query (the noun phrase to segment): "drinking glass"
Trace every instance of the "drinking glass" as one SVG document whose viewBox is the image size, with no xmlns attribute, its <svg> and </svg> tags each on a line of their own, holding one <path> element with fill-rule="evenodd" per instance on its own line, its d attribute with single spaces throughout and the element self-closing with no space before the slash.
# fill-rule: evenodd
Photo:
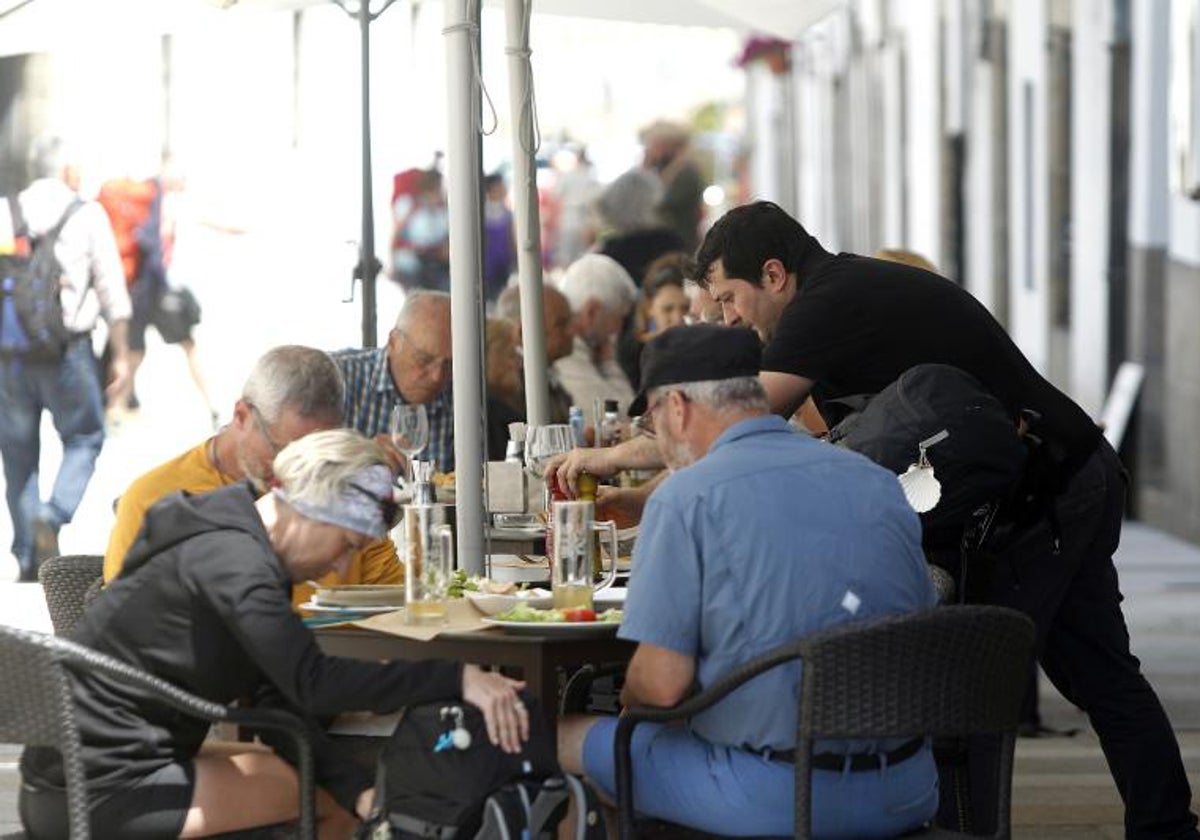
<svg viewBox="0 0 1200 840">
<path fill-rule="evenodd" d="M 555 456 L 569 452 L 575 446 L 574 431 L 569 424 L 552 424 L 540 426 L 532 426 L 527 429 L 525 448 L 525 462 L 530 473 L 534 478 L 544 482 L 546 465 Z M 547 508 L 550 495 L 548 482 L 543 485 L 543 509 Z"/>
<path fill-rule="evenodd" d="M 574 435 L 570 424 L 551 424 L 540 426 L 532 426 L 527 429 L 525 448 L 526 466 L 535 477 L 544 478 L 545 466 L 554 456 L 567 453 L 574 447 Z"/>
<path fill-rule="evenodd" d="M 415 480 L 412 465 L 414 457 L 425 449 L 428 443 L 429 431 L 428 415 L 424 404 L 398 404 L 392 410 L 389 428 L 393 444 L 405 455 L 407 473 L 410 481 Z"/>
<path fill-rule="evenodd" d="M 454 545 L 452 528 L 448 523 L 447 506 L 442 504 L 414 504 L 405 506 L 399 542 L 405 564 L 405 602 L 407 623 L 419 625 L 444 624 L 447 619 L 448 589 L 454 567 Z"/>
<path fill-rule="evenodd" d="M 594 503 L 589 501 L 561 501 L 554 501 L 551 511 L 552 555 L 554 559 L 552 571 L 552 586 L 555 609 L 580 608 L 593 609 L 593 592 L 605 589 L 612 585 L 616 577 L 617 537 L 615 524 L 610 521 L 594 522 Z M 594 584 L 593 556 L 594 544 L 591 533 L 598 530 L 608 531 L 609 548 L 607 555 L 612 564 L 602 583 Z"/>
</svg>

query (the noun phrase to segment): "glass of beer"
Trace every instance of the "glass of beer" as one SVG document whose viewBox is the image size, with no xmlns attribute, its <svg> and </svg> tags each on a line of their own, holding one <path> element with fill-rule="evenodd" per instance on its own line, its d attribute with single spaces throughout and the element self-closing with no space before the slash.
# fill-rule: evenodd
<svg viewBox="0 0 1200 840">
<path fill-rule="evenodd" d="M 448 589 L 454 565 L 453 529 L 448 523 L 447 506 L 442 504 L 413 504 L 404 506 L 404 517 L 400 526 L 401 532 L 400 544 L 405 565 L 405 595 L 406 623 L 420 625 L 446 624 Z"/>
<path fill-rule="evenodd" d="M 594 522 L 594 502 L 559 500 L 551 506 L 552 526 L 552 586 L 555 609 L 579 608 L 594 609 L 593 592 L 612 585 L 616 572 L 617 541 L 615 524 L 611 522 Z M 596 548 L 591 535 L 597 530 L 608 530 L 610 549 L 606 556 L 611 559 L 612 567 L 599 586 L 595 585 L 593 560 Z"/>
</svg>

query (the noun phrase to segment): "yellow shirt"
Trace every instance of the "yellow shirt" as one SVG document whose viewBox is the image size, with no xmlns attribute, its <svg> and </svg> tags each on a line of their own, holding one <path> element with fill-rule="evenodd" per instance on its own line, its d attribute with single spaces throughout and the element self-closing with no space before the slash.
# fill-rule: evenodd
<svg viewBox="0 0 1200 840">
<path fill-rule="evenodd" d="M 208 455 L 208 441 L 201 444 L 152 469 L 135 480 L 120 497 L 116 511 L 116 518 L 104 559 L 103 573 L 105 582 L 111 581 L 120 572 L 126 555 L 141 529 L 147 509 L 172 492 L 205 493 L 227 485 L 232 482 L 215 468 Z M 398 559 L 395 546 L 390 538 L 385 537 L 370 544 L 354 556 L 344 579 L 333 571 L 319 580 L 323 584 L 403 584 L 405 571 Z M 300 604 L 309 600 L 313 593 L 312 586 L 298 582 L 293 589 L 293 604 Z"/>
</svg>

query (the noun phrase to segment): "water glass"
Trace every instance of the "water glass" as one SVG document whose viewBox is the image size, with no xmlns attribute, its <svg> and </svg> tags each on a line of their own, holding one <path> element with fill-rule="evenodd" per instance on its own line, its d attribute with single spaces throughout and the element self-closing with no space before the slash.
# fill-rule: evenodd
<svg viewBox="0 0 1200 840">
<path fill-rule="evenodd" d="M 448 592 L 454 565 L 454 549 L 453 530 L 448 521 L 448 506 L 441 504 L 406 504 L 398 542 L 405 562 L 405 603 L 407 624 L 434 625 L 446 623 Z"/>
</svg>

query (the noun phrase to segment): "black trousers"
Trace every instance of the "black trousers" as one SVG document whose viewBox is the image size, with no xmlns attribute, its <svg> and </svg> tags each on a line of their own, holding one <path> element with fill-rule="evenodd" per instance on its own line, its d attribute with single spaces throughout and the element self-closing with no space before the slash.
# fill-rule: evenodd
<svg viewBox="0 0 1200 840">
<path fill-rule="evenodd" d="M 1055 500 L 1060 545 L 1048 517 L 1018 533 L 994 560 L 990 601 L 1023 611 L 1036 621 L 1038 659 L 1046 675 L 1063 696 L 1086 713 L 1096 733 L 1125 807 L 1126 836 L 1132 838 L 1197 838 L 1197 818 L 1190 810 L 1191 794 L 1175 735 L 1155 692 L 1143 676 L 1138 659 L 1131 653 L 1129 635 L 1120 605 L 1122 598 L 1112 557 L 1119 542 L 1126 490 L 1123 468 L 1110 446 L 1104 441 Z"/>
</svg>

